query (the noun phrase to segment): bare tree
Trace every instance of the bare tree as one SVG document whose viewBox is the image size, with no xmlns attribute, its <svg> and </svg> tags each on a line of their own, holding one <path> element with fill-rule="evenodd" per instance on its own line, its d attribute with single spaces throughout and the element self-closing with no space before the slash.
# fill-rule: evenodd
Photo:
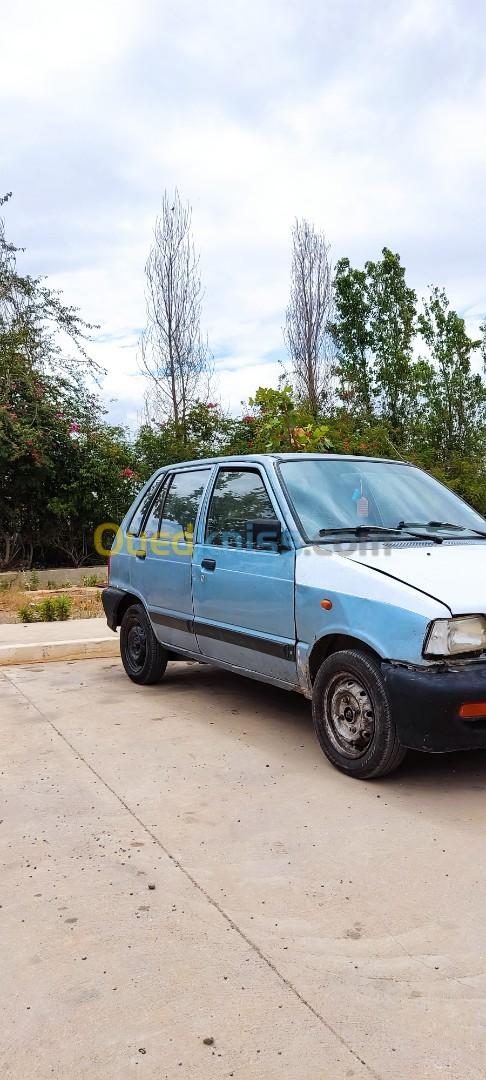
<svg viewBox="0 0 486 1080">
<path fill-rule="evenodd" d="M 287 308 L 284 335 L 292 362 L 294 379 L 297 392 L 301 398 L 307 402 L 313 416 L 317 416 L 331 396 L 332 358 L 331 341 L 328 328 L 332 310 L 332 270 L 329 255 L 330 248 L 323 233 L 318 233 L 310 221 L 296 219 L 292 232 L 293 250 L 292 254 L 290 303 Z"/>
<path fill-rule="evenodd" d="M 176 189 L 173 199 L 164 192 L 161 215 L 156 220 L 153 243 L 145 268 L 146 281 L 147 325 L 141 340 L 141 369 L 149 377 L 150 385 L 147 396 L 150 413 L 158 418 L 172 418 L 177 431 L 184 439 L 188 410 L 209 388 L 211 357 L 207 343 L 202 339 L 200 326 L 202 294 L 198 257 L 195 252 L 191 231 L 191 209 L 189 204 L 183 204 Z"/>
</svg>

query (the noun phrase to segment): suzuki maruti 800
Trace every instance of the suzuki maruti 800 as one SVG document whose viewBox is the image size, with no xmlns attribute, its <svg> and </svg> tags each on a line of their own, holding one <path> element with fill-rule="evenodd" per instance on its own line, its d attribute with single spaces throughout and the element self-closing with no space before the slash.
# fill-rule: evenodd
<svg viewBox="0 0 486 1080">
<path fill-rule="evenodd" d="M 486 747 L 486 521 L 452 492 L 418 468 L 404 462 L 326 454 L 271 454 L 195 461 L 161 468 L 141 490 L 115 537 L 103 603 L 109 627 L 120 628 L 121 657 L 128 676 L 139 685 L 161 680 L 168 661 L 189 659 L 212 664 L 310 697 L 316 734 L 323 751 L 335 767 L 357 778 L 379 777 L 398 767 L 408 748 L 434 752 Z"/>
</svg>

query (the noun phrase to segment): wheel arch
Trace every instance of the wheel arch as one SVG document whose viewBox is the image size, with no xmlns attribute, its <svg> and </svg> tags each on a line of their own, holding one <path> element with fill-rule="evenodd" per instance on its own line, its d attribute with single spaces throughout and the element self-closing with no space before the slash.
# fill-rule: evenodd
<svg viewBox="0 0 486 1080">
<path fill-rule="evenodd" d="M 326 635 L 316 640 L 310 652 L 308 661 L 309 677 L 311 685 L 313 685 L 320 666 L 324 660 L 334 653 L 346 649 L 356 649 L 380 663 L 384 660 L 371 646 L 364 641 L 351 635 L 337 633 Z"/>
<path fill-rule="evenodd" d="M 138 604 L 143 607 L 148 617 L 149 615 L 147 609 L 140 597 L 133 593 L 128 592 L 124 592 L 117 605 L 115 615 L 116 627 L 120 626 L 124 615 L 128 608 L 135 604 Z"/>
</svg>

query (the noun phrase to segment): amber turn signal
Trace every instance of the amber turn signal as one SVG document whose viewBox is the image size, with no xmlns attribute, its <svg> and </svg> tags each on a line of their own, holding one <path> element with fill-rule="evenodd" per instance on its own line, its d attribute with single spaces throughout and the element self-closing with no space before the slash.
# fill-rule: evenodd
<svg viewBox="0 0 486 1080">
<path fill-rule="evenodd" d="M 323 609 L 327 610 L 331 610 L 333 605 L 331 600 L 328 599 L 324 599 L 320 601 L 320 605 Z"/>
<path fill-rule="evenodd" d="M 483 717 L 486 718 L 486 702 L 479 702 L 475 703 L 462 704 L 459 710 L 459 716 L 463 719 L 471 719 Z"/>
</svg>

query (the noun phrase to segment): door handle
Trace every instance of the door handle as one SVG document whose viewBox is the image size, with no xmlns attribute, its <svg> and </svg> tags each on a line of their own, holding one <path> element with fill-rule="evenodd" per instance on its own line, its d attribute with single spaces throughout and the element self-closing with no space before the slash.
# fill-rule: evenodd
<svg viewBox="0 0 486 1080">
<path fill-rule="evenodd" d="M 142 549 L 140 549 L 135 552 L 137 558 L 141 559 L 145 559 L 146 557 L 146 550 Z"/>
<path fill-rule="evenodd" d="M 201 562 L 201 567 L 206 570 L 210 571 L 214 571 L 216 567 L 216 560 L 213 558 L 203 558 Z"/>
</svg>

